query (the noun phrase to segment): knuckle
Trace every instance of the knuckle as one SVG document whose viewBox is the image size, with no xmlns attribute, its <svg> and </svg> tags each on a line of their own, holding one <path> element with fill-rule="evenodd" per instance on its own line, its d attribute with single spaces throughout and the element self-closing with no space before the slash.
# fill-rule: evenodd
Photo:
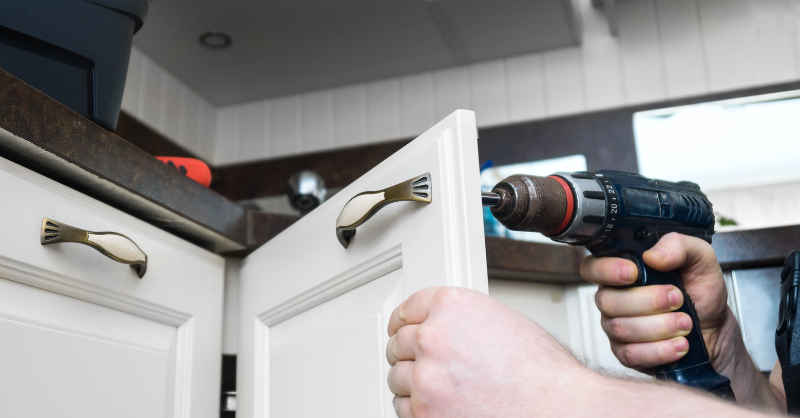
<svg viewBox="0 0 800 418">
<path fill-rule="evenodd" d="M 608 335 L 617 339 L 621 339 L 627 337 L 629 329 L 621 318 L 612 318 L 605 321 L 605 330 Z"/>
<path fill-rule="evenodd" d="M 411 401 L 410 408 L 409 408 L 413 418 L 427 418 L 432 417 L 430 412 L 430 408 L 424 403 L 412 397 Z"/>
<path fill-rule="evenodd" d="M 606 282 L 614 282 L 618 281 L 619 277 L 618 270 L 618 265 L 616 260 L 608 260 L 609 262 L 604 264 L 602 271 L 601 278 Z"/>
<path fill-rule="evenodd" d="M 462 289 L 454 287 L 444 287 L 439 289 L 434 299 L 434 303 L 437 305 L 442 305 L 447 306 L 456 303 L 463 292 Z"/>
<path fill-rule="evenodd" d="M 625 366 L 630 367 L 640 367 L 643 357 L 640 350 L 636 349 L 630 345 L 626 345 L 624 351 Z"/>
<path fill-rule="evenodd" d="M 393 338 L 394 340 L 394 345 L 395 345 L 401 341 L 399 340 L 401 340 L 405 341 L 408 337 L 409 332 L 413 331 L 412 326 L 405 326 L 401 328 L 390 338 L 391 342 Z"/>
<path fill-rule="evenodd" d="M 666 342 L 665 344 L 661 344 L 658 350 L 656 350 L 656 357 L 660 363 L 665 363 L 671 360 L 672 357 L 675 350 L 671 350 L 668 345 L 671 342 Z"/>
<path fill-rule="evenodd" d="M 439 339 L 439 331 L 433 326 L 423 324 L 418 327 L 416 337 L 416 345 L 421 352 L 429 352 L 433 351 L 437 348 Z"/>
<path fill-rule="evenodd" d="M 395 366 L 391 366 L 387 375 L 387 384 L 389 387 L 391 392 L 394 393 L 395 372 L 396 370 Z"/>
<path fill-rule="evenodd" d="M 390 337 L 386 347 L 386 351 L 385 353 L 387 362 L 391 365 L 394 360 L 396 357 L 394 354 L 395 350 L 396 340 L 396 335 L 398 334 L 396 334 Z"/>
<path fill-rule="evenodd" d="M 437 382 L 440 382 L 439 374 L 436 368 L 427 363 L 416 365 L 413 380 L 413 385 L 416 391 L 420 395 L 420 399 L 436 399 L 439 394 L 441 385 Z"/>
<path fill-rule="evenodd" d="M 658 327 L 660 336 L 669 336 L 676 332 L 677 328 L 677 318 L 672 315 L 664 315 L 659 321 Z"/>
<path fill-rule="evenodd" d="M 584 279 L 588 280 L 591 278 L 590 269 L 590 265 L 592 262 L 592 256 L 586 256 L 582 261 L 579 268 L 579 273 Z"/>
<path fill-rule="evenodd" d="M 650 290 L 650 299 L 651 309 L 654 311 L 661 311 L 669 308 L 670 304 L 668 294 L 671 289 L 667 286 L 659 286 L 657 287 L 652 287 L 647 290 Z"/>
<path fill-rule="evenodd" d="M 612 351 L 619 361 L 623 365 L 630 368 L 636 366 L 637 357 L 633 352 L 628 344 L 619 344 L 615 345 L 612 345 Z"/>
<path fill-rule="evenodd" d="M 603 313 L 608 313 L 608 291 L 601 288 L 595 294 L 595 303 L 598 309 Z"/>
</svg>

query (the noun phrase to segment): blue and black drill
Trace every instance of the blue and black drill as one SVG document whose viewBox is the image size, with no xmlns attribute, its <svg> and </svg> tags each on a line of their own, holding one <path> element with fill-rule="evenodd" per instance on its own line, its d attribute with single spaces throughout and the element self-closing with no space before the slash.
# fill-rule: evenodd
<svg viewBox="0 0 800 418">
<path fill-rule="evenodd" d="M 519 175 L 510 176 L 498 183 L 490 193 L 483 193 L 483 204 L 490 207 L 495 218 L 509 229 L 542 233 L 555 241 L 586 247 L 593 255 L 600 257 L 620 257 L 632 260 L 639 268 L 638 280 L 631 286 L 673 285 L 682 290 L 685 302 L 679 310 L 691 316 L 694 325 L 687 338 L 689 345 L 688 353 L 676 362 L 655 368 L 656 378 L 674 381 L 692 387 L 712 392 L 723 398 L 735 400 L 728 378 L 720 374 L 711 366 L 694 305 L 684 289 L 679 271 L 661 272 L 646 266 L 642 260 L 642 254 L 653 246 L 664 234 L 675 232 L 700 238 L 710 243 L 714 230 L 715 219 L 711 204 L 697 184 L 690 182 L 673 182 L 651 179 L 635 174 L 609 170 L 599 170 L 592 172 L 559 173 L 546 177 Z"/>
</svg>

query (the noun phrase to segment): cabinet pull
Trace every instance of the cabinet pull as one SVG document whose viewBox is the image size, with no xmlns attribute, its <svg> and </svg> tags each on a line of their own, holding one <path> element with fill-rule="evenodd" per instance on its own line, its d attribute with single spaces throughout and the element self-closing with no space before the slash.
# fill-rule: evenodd
<svg viewBox="0 0 800 418">
<path fill-rule="evenodd" d="M 360 193 L 349 200 L 342 210 L 336 221 L 336 232 L 337 238 L 344 248 L 348 247 L 350 240 L 356 233 L 356 228 L 363 224 L 382 208 L 391 203 L 402 201 L 410 201 L 430 203 L 432 194 L 432 183 L 430 173 L 426 173 L 380 191 L 372 191 Z"/>
<path fill-rule="evenodd" d="M 121 263 L 128 264 L 137 270 L 139 279 L 143 277 L 147 269 L 147 256 L 133 241 L 124 235 L 112 232 L 92 232 L 80 229 L 49 218 L 43 218 L 42 222 L 40 240 L 41 245 L 46 245 L 64 242 L 72 242 L 87 245 L 95 249 L 110 258 Z"/>
</svg>

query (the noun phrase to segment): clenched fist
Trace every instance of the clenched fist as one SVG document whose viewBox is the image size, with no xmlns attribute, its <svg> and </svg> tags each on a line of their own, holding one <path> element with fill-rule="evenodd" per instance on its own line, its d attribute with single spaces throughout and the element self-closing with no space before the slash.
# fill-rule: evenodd
<svg viewBox="0 0 800 418">
<path fill-rule="evenodd" d="M 412 295 L 394 310 L 390 318 L 388 330 L 390 337 L 385 356 L 392 367 L 388 377 L 389 389 L 396 395 L 393 402 L 399 418 L 447 417 L 506 417 L 558 416 L 563 405 L 550 405 L 541 399 L 560 399 L 572 391 L 577 382 L 588 384 L 600 377 L 583 366 L 549 334 L 531 319 L 483 294 L 467 289 L 441 287 L 425 289 Z"/>
<path fill-rule="evenodd" d="M 581 264 L 581 274 L 587 280 L 600 285 L 596 298 L 596 304 L 601 313 L 601 325 L 609 338 L 612 351 L 623 365 L 648 373 L 652 367 L 673 362 L 686 355 L 689 349 L 686 337 L 693 325 L 689 315 L 675 311 L 685 302 L 679 289 L 671 285 L 657 285 L 620 289 L 615 287 L 633 283 L 638 278 L 638 269 L 633 262 L 619 258 L 597 258 L 589 255 Z M 769 409 L 780 409 L 776 397 L 748 354 L 737 322 L 727 303 L 727 291 L 722 272 L 711 245 L 698 238 L 672 233 L 664 236 L 654 247 L 643 254 L 644 263 L 659 271 L 679 270 L 685 290 L 694 302 L 704 340 L 714 369 L 731 379 L 733 389 L 739 403 Z"/>
</svg>

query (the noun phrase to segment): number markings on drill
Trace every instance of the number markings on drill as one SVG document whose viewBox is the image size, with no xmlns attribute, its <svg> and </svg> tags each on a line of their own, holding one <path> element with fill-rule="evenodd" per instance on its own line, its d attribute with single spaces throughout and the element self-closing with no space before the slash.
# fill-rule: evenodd
<svg viewBox="0 0 800 418">
<path fill-rule="evenodd" d="M 587 247 L 592 247 L 601 243 L 610 236 L 612 230 L 616 226 L 619 206 L 616 190 L 611 182 L 601 174 L 597 173 L 595 178 L 600 182 L 603 189 L 606 193 L 606 219 L 607 221 L 602 230 L 596 235 L 594 239 L 585 246 Z"/>
</svg>

